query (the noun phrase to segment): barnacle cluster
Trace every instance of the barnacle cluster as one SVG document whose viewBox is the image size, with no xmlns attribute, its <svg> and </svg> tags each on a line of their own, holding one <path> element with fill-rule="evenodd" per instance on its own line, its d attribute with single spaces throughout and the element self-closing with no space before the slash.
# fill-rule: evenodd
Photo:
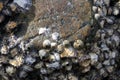
<svg viewBox="0 0 120 80">
<path fill-rule="evenodd" d="M 1 32 L 3 30 L 9 32 L 14 31 L 12 30 L 18 26 L 18 24 L 21 24 L 19 23 L 18 23 L 16 18 L 17 18 L 18 15 L 25 12 L 30 9 L 31 5 L 32 5 L 32 1 L 30 0 L 0 0 L 0 26 Z"/>
<path fill-rule="evenodd" d="M 40 27 L 38 30 L 38 34 L 27 39 L 23 39 L 23 37 L 19 37 L 13 34 L 7 37 L 7 36 L 3 37 L 3 40 L 0 41 L 0 79 L 5 80 L 59 80 L 118 80 L 120 79 L 119 75 L 120 61 L 120 27 L 118 26 L 119 22 L 119 9 L 118 1 L 112 5 L 111 4 L 114 0 L 91 0 L 93 1 L 92 6 L 93 16 L 96 22 L 93 22 L 96 24 L 92 24 L 88 23 L 81 27 L 79 31 L 81 37 L 73 40 L 72 41 L 68 38 L 64 39 L 60 33 L 54 30 L 53 31 L 51 27 Z M 18 24 L 15 20 L 16 17 L 17 19 L 18 14 L 22 14 L 29 10 L 32 4 L 32 0 L 0 0 L 0 10 L 1 14 L 0 19 L 0 31 L 12 33 L 10 32 L 14 32 Z M 67 5 L 68 5 L 72 7 L 72 5 L 69 1 Z M 90 30 L 92 32 L 94 32 L 89 34 Z"/>
</svg>

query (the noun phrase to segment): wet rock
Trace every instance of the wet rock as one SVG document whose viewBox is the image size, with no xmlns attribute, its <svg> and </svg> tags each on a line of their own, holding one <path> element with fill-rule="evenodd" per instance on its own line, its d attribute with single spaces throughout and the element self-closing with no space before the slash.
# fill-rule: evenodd
<svg viewBox="0 0 120 80">
<path fill-rule="evenodd" d="M 79 31 L 81 27 L 84 22 L 88 22 L 90 21 L 91 13 L 91 9 L 90 5 L 91 6 L 89 2 L 84 0 L 75 0 L 77 1 L 71 0 L 73 1 L 65 0 L 67 1 L 61 0 L 62 1 L 57 0 L 53 0 L 52 2 L 45 0 L 44 2 L 40 0 L 36 0 L 34 6 L 35 4 L 36 11 L 35 16 L 36 14 L 35 18 L 30 24 L 28 28 L 27 34 L 26 35 L 28 34 L 29 36 L 30 30 L 28 30 L 32 27 L 34 27 L 34 31 L 33 34 L 35 35 L 37 31 L 41 26 L 43 29 L 47 27 L 52 28 L 53 32 L 57 32 L 61 34 L 61 38 L 65 38 L 72 37 L 69 39 L 74 40 L 75 38 L 73 37 L 79 37 L 79 33 L 82 33 L 80 32 Z M 39 30 L 40 34 L 44 32 L 46 30 Z M 45 4 L 48 3 L 50 4 L 47 4 L 49 6 L 48 8 L 46 7 L 48 6 L 44 7 L 43 6 L 47 5 Z M 85 14 L 87 15 L 82 15 Z M 52 6 L 53 5 L 55 6 Z M 48 9 L 49 8 L 49 11 Z"/>
</svg>

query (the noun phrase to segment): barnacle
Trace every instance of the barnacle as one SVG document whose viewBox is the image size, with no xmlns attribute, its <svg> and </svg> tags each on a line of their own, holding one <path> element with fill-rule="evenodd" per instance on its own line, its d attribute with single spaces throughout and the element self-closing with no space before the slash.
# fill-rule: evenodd
<svg viewBox="0 0 120 80">
<path fill-rule="evenodd" d="M 30 9 L 30 8 L 32 5 L 32 0 L 0 0 L 0 28 L 4 31 L 10 32 L 16 27 L 17 27 L 18 24 L 22 24 L 20 23 L 18 23 L 13 20 L 17 20 L 16 19 L 19 15 L 20 14 L 25 12 Z"/>
</svg>

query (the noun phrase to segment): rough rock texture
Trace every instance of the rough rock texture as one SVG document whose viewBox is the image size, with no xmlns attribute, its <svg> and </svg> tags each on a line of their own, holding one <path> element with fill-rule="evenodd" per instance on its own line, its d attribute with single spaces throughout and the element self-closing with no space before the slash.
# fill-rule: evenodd
<svg viewBox="0 0 120 80">
<path fill-rule="evenodd" d="M 28 38 L 33 36 L 37 34 L 39 28 L 42 27 L 47 27 L 52 29 L 52 32 L 58 32 L 60 33 L 62 38 L 67 39 L 69 38 L 70 41 L 72 41 L 76 39 L 80 38 L 84 39 L 85 35 L 86 37 L 90 29 L 90 25 L 86 26 L 88 27 L 83 28 L 81 27 L 83 27 L 90 22 L 91 14 L 91 8 L 90 3 L 86 0 L 35 0 L 34 3 L 35 9 L 31 10 L 36 14 L 32 14 L 29 16 L 34 16 L 34 18 L 29 24 L 25 38 Z M 81 35 L 85 34 L 84 35 L 84 36 Z M 82 28 L 82 31 L 81 29 Z M 84 29 L 86 30 L 83 30 Z"/>
</svg>

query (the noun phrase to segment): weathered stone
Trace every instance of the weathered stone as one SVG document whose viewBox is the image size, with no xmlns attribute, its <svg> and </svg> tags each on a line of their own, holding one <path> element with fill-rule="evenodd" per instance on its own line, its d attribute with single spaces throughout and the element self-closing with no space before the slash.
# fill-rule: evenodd
<svg viewBox="0 0 120 80">
<path fill-rule="evenodd" d="M 52 32 L 56 32 L 60 33 L 62 38 L 67 39 L 69 38 L 71 42 L 72 41 L 76 39 L 80 38 L 84 39 L 87 35 L 89 30 L 90 30 L 90 25 L 84 26 L 86 25 L 83 25 L 90 21 L 91 13 L 91 8 L 90 3 L 86 0 L 51 0 L 53 1 L 49 0 L 36 0 L 34 1 L 35 11 L 35 17 L 29 24 L 29 28 L 28 26 L 27 32 L 25 36 L 26 37 L 30 37 L 36 35 L 38 32 L 38 28 L 43 27 L 48 27 L 52 29 Z M 32 33 L 31 31 L 32 29 Z M 85 29 L 84 27 L 85 26 Z"/>
</svg>

